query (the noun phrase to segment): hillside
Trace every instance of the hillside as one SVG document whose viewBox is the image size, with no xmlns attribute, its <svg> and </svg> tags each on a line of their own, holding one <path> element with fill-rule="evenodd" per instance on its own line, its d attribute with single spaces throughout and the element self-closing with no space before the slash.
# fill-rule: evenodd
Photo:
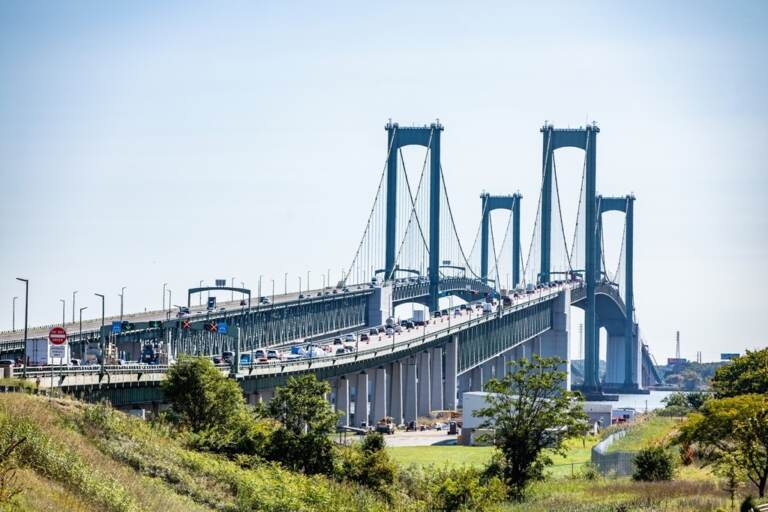
<svg viewBox="0 0 768 512">
<path fill-rule="evenodd" d="M 0 395 L 0 450 L 4 451 L 16 441 L 24 440 L 3 465 L 15 468 L 15 477 L 6 471 L 4 488 L 0 482 L 0 496 L 15 485 L 20 491 L 10 502 L 0 506 L 2 511 L 51 510 L 84 511 L 124 511 L 161 510 L 165 512 L 216 510 L 267 510 L 314 511 L 381 510 L 388 507 L 370 492 L 358 487 L 340 484 L 320 476 L 310 477 L 290 472 L 268 463 L 253 462 L 249 469 L 220 457 L 188 450 L 178 441 L 143 422 L 101 406 L 88 405 L 68 400 L 49 400 L 43 397 L 9 393 Z"/>
</svg>

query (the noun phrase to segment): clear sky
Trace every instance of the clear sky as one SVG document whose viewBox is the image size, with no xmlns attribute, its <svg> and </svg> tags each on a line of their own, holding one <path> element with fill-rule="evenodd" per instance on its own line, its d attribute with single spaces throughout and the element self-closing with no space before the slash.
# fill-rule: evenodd
<svg viewBox="0 0 768 512">
<path fill-rule="evenodd" d="M 768 345 L 764 288 L 768 277 L 768 65 L 768 3 L 764 2 L 524 2 L 386 2 L 368 6 L 358 2 L 58 2 L 6 0 L 0 4 L 0 248 L 0 329 L 10 329 L 12 296 L 24 296 L 17 276 L 31 279 L 30 324 L 51 323 L 60 318 L 62 297 L 71 316 L 71 292 L 78 289 L 78 305 L 98 310 L 96 292 L 107 294 L 107 314 L 118 312 L 120 288 L 125 285 L 127 310 L 159 309 L 164 281 L 178 297 L 201 279 L 232 278 L 254 288 L 260 274 L 281 291 L 285 271 L 292 289 L 308 269 L 315 283 L 330 267 L 333 280 L 352 257 L 363 230 L 386 152 L 384 125 L 389 117 L 404 124 L 443 122 L 443 166 L 461 237 L 470 245 L 480 217 L 479 191 L 525 194 L 523 225 L 526 239 L 532 225 L 541 169 L 541 125 L 546 119 L 560 126 L 577 126 L 594 118 L 601 128 L 598 145 L 598 191 L 607 195 L 636 194 L 636 307 L 645 338 L 659 361 L 673 354 L 675 330 L 682 331 L 683 356 L 716 359 L 720 353 Z M 581 156 L 565 151 L 558 164 L 565 204 L 575 203 Z M 615 223 L 606 227 L 606 245 L 621 236 Z M 17 327 L 24 308 L 17 302 Z"/>
</svg>

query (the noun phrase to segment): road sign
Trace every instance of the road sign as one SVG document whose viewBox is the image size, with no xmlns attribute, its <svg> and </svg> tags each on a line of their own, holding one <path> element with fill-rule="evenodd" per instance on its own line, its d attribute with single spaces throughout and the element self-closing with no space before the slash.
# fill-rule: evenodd
<svg viewBox="0 0 768 512">
<path fill-rule="evenodd" d="M 226 322 L 218 322 L 217 327 L 218 332 L 222 334 L 227 334 L 227 326 Z"/>
<path fill-rule="evenodd" d="M 182 329 L 189 329 L 191 328 L 191 324 L 190 320 L 186 319 L 182 321 Z"/>
<path fill-rule="evenodd" d="M 65 343 L 67 339 L 67 334 L 64 328 L 56 326 L 52 328 L 49 332 L 49 336 L 48 337 L 50 342 L 54 345 L 61 345 Z"/>
<path fill-rule="evenodd" d="M 122 322 L 120 321 L 113 321 L 112 324 L 111 330 L 112 334 L 119 334 L 122 330 Z"/>
<path fill-rule="evenodd" d="M 215 309 L 216 305 L 216 297 L 208 297 L 207 302 L 207 309 L 212 310 L 210 309 Z"/>
<path fill-rule="evenodd" d="M 62 359 L 66 357 L 66 347 L 62 345 L 55 345 L 50 348 L 50 359 Z"/>
<path fill-rule="evenodd" d="M 215 286 L 218 287 L 225 287 L 226 285 L 226 280 L 224 279 L 216 279 L 215 282 Z"/>
</svg>

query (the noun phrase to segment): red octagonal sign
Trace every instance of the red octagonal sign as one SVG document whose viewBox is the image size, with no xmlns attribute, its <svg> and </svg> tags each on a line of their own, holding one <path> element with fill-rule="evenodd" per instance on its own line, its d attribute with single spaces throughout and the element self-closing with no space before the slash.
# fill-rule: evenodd
<svg viewBox="0 0 768 512">
<path fill-rule="evenodd" d="M 67 339 L 67 334 L 64 328 L 56 326 L 52 328 L 49 332 L 48 338 L 51 343 L 55 345 L 61 345 L 65 343 Z"/>
</svg>

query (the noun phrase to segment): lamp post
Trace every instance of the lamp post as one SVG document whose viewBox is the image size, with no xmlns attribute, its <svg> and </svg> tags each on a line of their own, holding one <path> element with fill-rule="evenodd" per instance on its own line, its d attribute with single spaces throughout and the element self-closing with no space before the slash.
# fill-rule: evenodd
<svg viewBox="0 0 768 512">
<path fill-rule="evenodd" d="M 72 294 L 72 320 L 73 324 L 75 321 L 75 317 L 76 299 L 76 295 L 78 292 L 76 289 Z"/>
<path fill-rule="evenodd" d="M 310 287 L 310 270 L 307 270 L 306 284 L 306 288 L 308 292 L 311 288 Z"/>
<path fill-rule="evenodd" d="M 87 306 L 79 308 L 79 338 L 81 345 L 82 349 L 82 353 L 83 359 L 85 356 L 85 344 L 83 340 L 82 331 L 82 314 L 83 310 L 87 309 Z"/>
<path fill-rule="evenodd" d="M 272 285 L 272 302 L 274 308 L 275 285 L 275 283 L 274 279 L 271 279 Z"/>
<path fill-rule="evenodd" d="M 287 278 L 288 274 L 286 271 L 284 274 L 284 295 L 287 295 Z"/>
<path fill-rule="evenodd" d="M 302 283 L 302 281 L 301 276 L 298 276 L 298 294 L 301 295 Z"/>
<path fill-rule="evenodd" d="M 121 293 L 119 294 L 120 298 L 120 321 L 122 322 L 123 318 L 124 306 L 124 292 L 127 287 L 123 286 L 122 288 L 121 286 Z"/>
<path fill-rule="evenodd" d="M 231 288 L 234 288 L 235 281 L 235 277 L 232 277 L 231 280 Z M 231 290 L 231 300 L 234 301 L 234 290 Z"/>
<path fill-rule="evenodd" d="M 62 326 L 66 325 L 65 324 L 65 309 L 66 303 L 65 299 L 60 299 L 60 301 L 62 304 Z"/>
<path fill-rule="evenodd" d="M 15 307 L 16 301 L 18 298 L 18 296 L 14 296 L 12 302 L 12 332 L 15 332 Z"/>
<path fill-rule="evenodd" d="M 24 350 L 26 351 L 28 331 L 28 298 L 29 280 L 27 279 L 16 277 L 17 280 L 25 283 L 25 303 L 24 326 Z M 26 356 L 24 360 L 23 371 L 23 377 L 26 378 L 27 359 Z M 37 348 L 37 343 L 35 346 L 35 353 Z"/>
<path fill-rule="evenodd" d="M 94 293 L 94 295 L 100 298 L 102 306 L 101 325 L 99 340 L 100 349 L 101 353 L 101 359 L 100 363 L 103 369 L 104 359 L 104 344 L 103 331 L 105 315 L 105 295 L 97 293 Z"/>
<path fill-rule="evenodd" d="M 241 287 L 241 289 L 243 289 L 245 288 L 244 283 L 243 281 L 240 281 Z M 245 294 L 244 296 L 244 292 L 241 291 L 241 300 L 244 300 Z"/>
<path fill-rule="evenodd" d="M 327 284 L 330 289 L 331 285 L 330 272 L 331 272 L 330 267 L 327 271 Z"/>
<path fill-rule="evenodd" d="M 168 283 L 163 283 L 163 297 L 162 310 L 165 311 L 165 304 L 166 288 Z"/>
<path fill-rule="evenodd" d="M 202 297 L 201 293 L 198 293 L 199 301 L 199 306 L 202 306 Z M 203 284 L 203 280 L 200 280 L 199 283 L 199 288 L 202 288 Z"/>
<path fill-rule="evenodd" d="M 170 289 L 168 289 L 168 305 L 167 316 L 169 320 L 172 307 L 172 290 Z"/>
</svg>

